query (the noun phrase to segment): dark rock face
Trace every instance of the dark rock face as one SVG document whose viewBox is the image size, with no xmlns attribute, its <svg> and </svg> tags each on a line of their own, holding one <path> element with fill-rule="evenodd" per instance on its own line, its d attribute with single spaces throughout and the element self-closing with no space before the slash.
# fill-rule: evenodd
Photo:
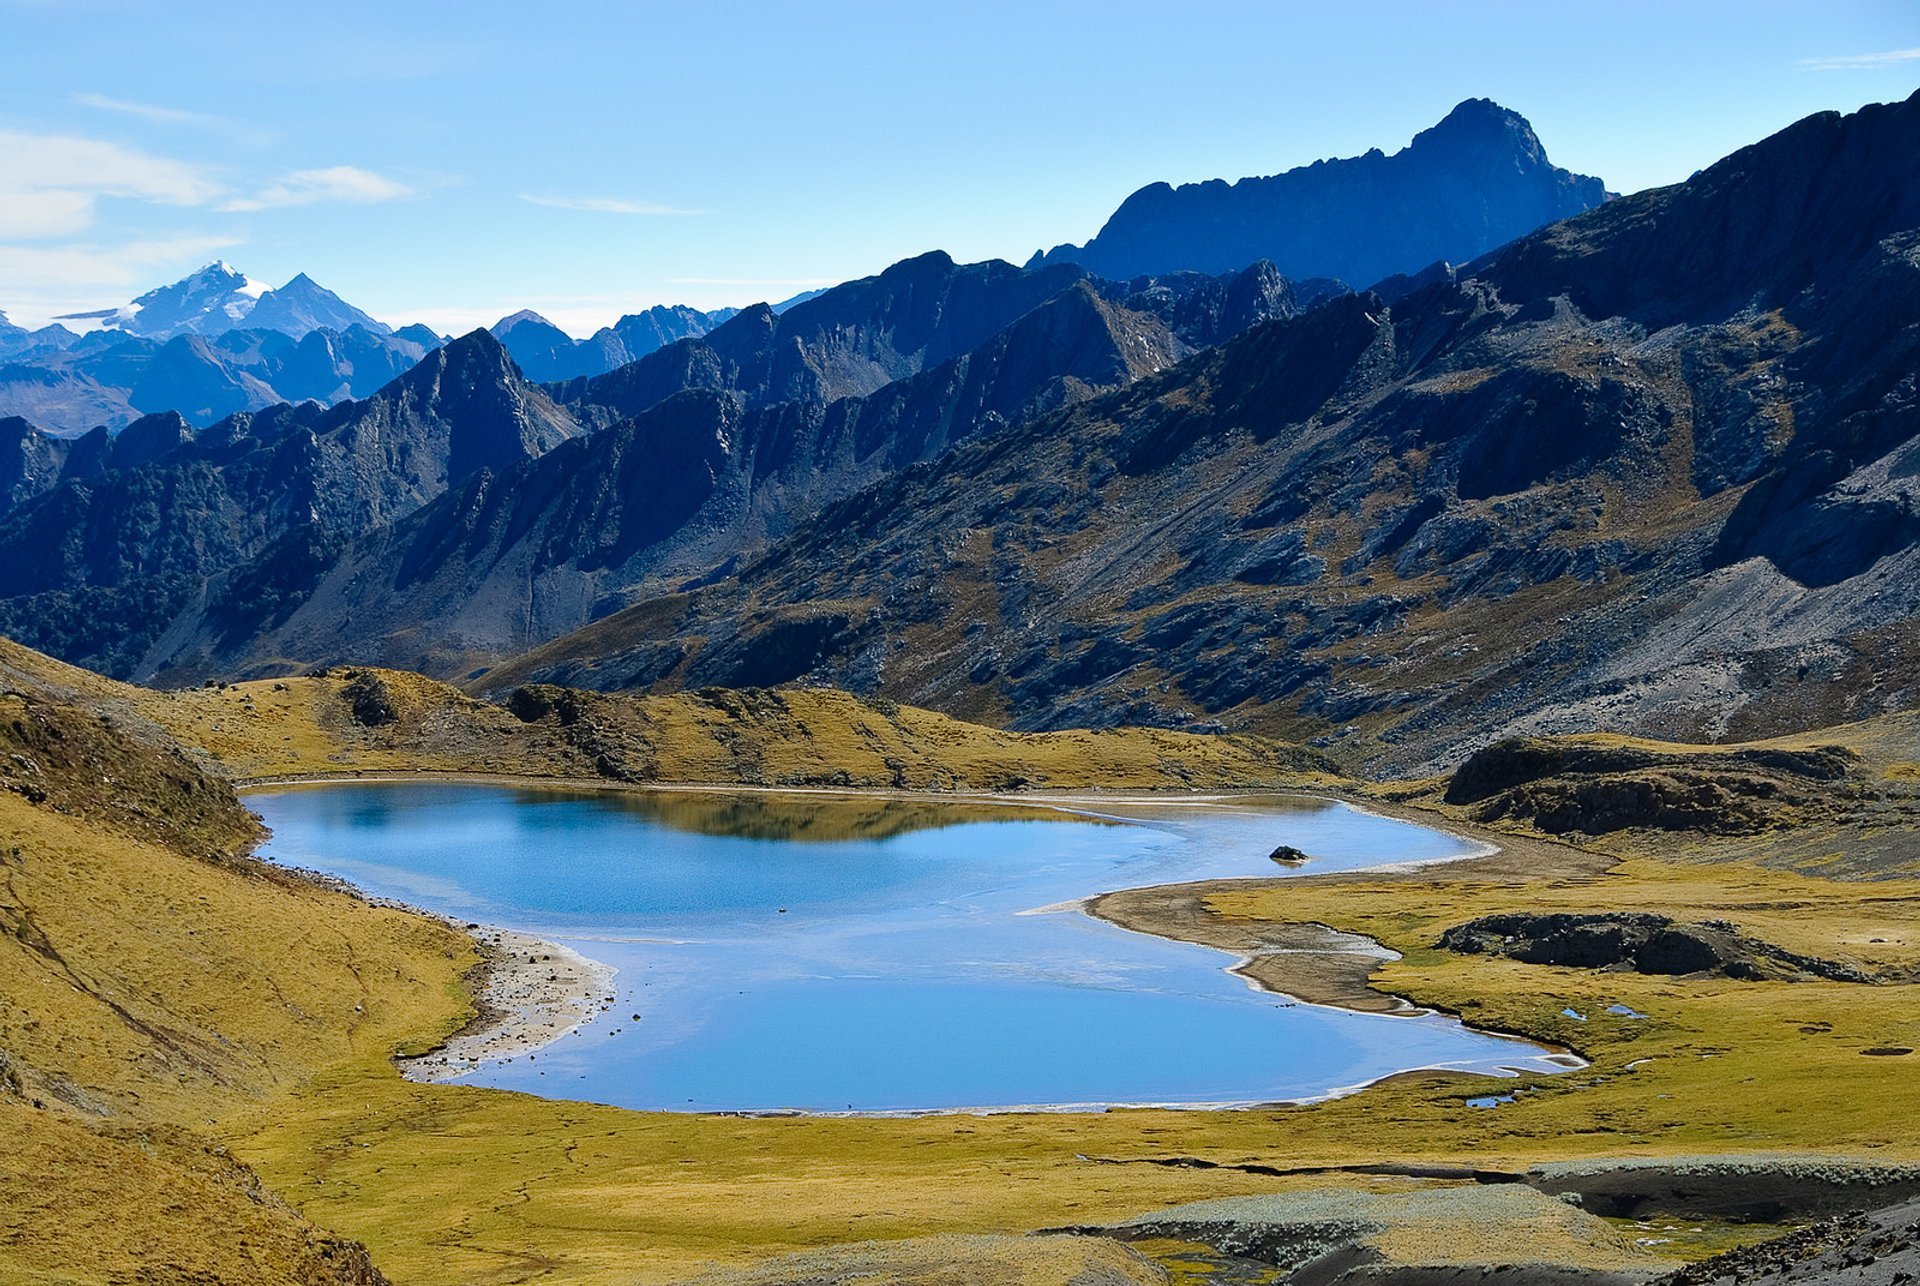
<svg viewBox="0 0 1920 1286">
<path fill-rule="evenodd" d="M 1477 805 L 1472 814 L 1479 821 L 1525 820 L 1549 834 L 1603 834 L 1631 828 L 1702 831 L 1720 834 L 1753 834 L 1795 818 L 1831 795 L 1858 767 L 1857 757 L 1840 746 L 1807 750 L 1761 749 L 1676 755 L 1623 746 L 1580 746 L 1544 740 L 1513 739 L 1476 751 L 1454 773 L 1445 796 L 1449 803 Z"/>
<path fill-rule="evenodd" d="M 573 433 L 572 420 L 522 380 L 497 342 L 480 332 L 441 349 L 370 399 L 323 410 L 310 404 L 238 415 L 196 435 L 179 415 L 147 416 L 114 438 L 102 429 L 56 449 L 21 436 L 21 503 L 0 520 L 0 617 L 7 633 L 108 672 L 130 673 L 167 623 L 202 592 L 207 579 L 238 570 L 255 558 L 281 572 L 309 563 L 344 537 L 396 520 L 479 470 L 506 471 Z M 229 589 L 268 617 L 291 610 L 285 595 L 298 587 L 272 577 L 240 575 Z"/>
<path fill-rule="evenodd" d="M 1920 686 L 1920 533 L 1905 518 L 1920 411 L 1911 380 L 1920 359 L 1920 99 L 1796 125 L 1674 188 L 1621 198 L 1397 296 L 1349 295 L 1271 322 L 1124 388 L 973 437 L 836 505 L 719 580 L 686 584 L 671 610 L 644 602 L 499 673 L 504 684 L 559 674 L 598 686 L 673 686 L 706 669 L 699 654 L 768 614 L 828 605 L 850 618 L 802 677 L 1026 729 L 1120 720 L 1325 736 L 1375 765 L 1432 771 L 1511 732 L 1607 729 L 1672 740 L 1746 739 L 1899 709 Z M 1763 827 L 1811 793 L 1767 765 L 1659 765 L 1637 767 L 1638 780 L 1544 781 L 1506 805 L 1560 828 L 1687 824 Z M 663 645 L 687 654 L 663 672 Z"/>
<path fill-rule="evenodd" d="M 1722 920 L 1683 925 L 1666 916 L 1646 913 L 1562 914 L 1515 913 L 1484 917 L 1446 930 L 1437 944 L 1444 949 L 1467 954 L 1494 954 L 1533 964 L 1592 969 L 1623 969 L 1644 974 L 1673 976 L 1710 973 L 1743 980 L 1812 978 L 1867 983 L 1872 977 L 1851 966 L 1807 957 L 1740 934 L 1734 926 Z"/>
<path fill-rule="evenodd" d="M 0 512 L 9 511 L 24 501 L 49 489 L 59 481 L 71 448 L 69 441 L 42 433 L 26 420 L 16 416 L 0 419 Z"/>
<path fill-rule="evenodd" d="M 363 670 L 355 673 L 342 692 L 354 721 L 364 726 L 373 727 L 394 723 L 398 718 L 389 688 L 375 672 Z"/>
<path fill-rule="evenodd" d="M 1591 209 L 1606 199 L 1602 182 L 1552 167 L 1526 119 L 1486 100 L 1468 100 L 1392 157 L 1375 150 L 1353 159 L 1325 161 L 1270 177 L 1182 185 L 1153 184 L 1129 196 L 1094 239 L 1082 247 L 1063 246 L 1036 258 L 1032 265 L 1077 262 L 1099 276 L 1116 279 L 1181 269 L 1220 274 L 1265 259 L 1292 278 L 1328 277 L 1364 286 L 1395 274 L 1413 274 L 1438 261 L 1465 262 L 1548 223 Z"/>
</svg>

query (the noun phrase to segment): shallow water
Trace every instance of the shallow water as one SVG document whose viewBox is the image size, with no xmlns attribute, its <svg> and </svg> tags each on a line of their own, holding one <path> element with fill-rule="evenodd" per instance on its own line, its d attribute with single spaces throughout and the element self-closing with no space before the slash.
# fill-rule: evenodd
<svg viewBox="0 0 1920 1286">
<path fill-rule="evenodd" d="M 1306 872 L 1457 856 L 1459 839 L 1327 802 L 1279 797 L 1199 805 L 1102 805 L 1103 817 L 1049 809 L 854 797 L 550 791 L 448 783 L 333 785 L 259 792 L 247 800 L 275 830 L 266 857 L 344 877 L 364 889 L 452 916 L 536 933 L 617 967 L 617 1003 L 586 1026 L 536 1054 L 477 1067 L 470 1082 L 632 1107 L 695 1110 L 903 1111 L 1021 1106 L 1248 1103 L 1315 1096 L 1415 1067 L 1550 1068 L 1536 1046 L 1470 1031 L 1449 1019 L 1370 1016 L 1300 1004 L 1248 986 L 1221 952 L 1120 930 L 1069 905 L 1102 890 L 1197 879 L 1284 874 L 1265 855 L 1283 842 L 1315 855 Z"/>
</svg>

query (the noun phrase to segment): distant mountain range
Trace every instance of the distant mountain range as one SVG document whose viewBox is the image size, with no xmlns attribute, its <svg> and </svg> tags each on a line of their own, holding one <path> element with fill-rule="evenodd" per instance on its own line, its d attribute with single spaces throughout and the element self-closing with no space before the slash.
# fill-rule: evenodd
<svg viewBox="0 0 1920 1286">
<path fill-rule="evenodd" d="M 526 382 L 497 338 L 481 330 L 452 342 L 365 401 L 238 414 L 197 435 L 175 415 L 145 417 L 114 438 L 101 432 L 64 444 L 17 420 L 0 449 L 0 484 L 16 508 L 0 522 L 0 551 L 55 541 L 60 549 L 0 577 L 0 617 L 16 637 L 36 639 L 116 673 L 192 673 L 245 664 L 258 649 L 369 648 L 442 672 L 510 654 L 587 623 L 650 587 L 707 574 L 790 530 L 822 506 L 969 436 L 1153 373 L 1247 325 L 1297 311 L 1294 292 L 1264 264 L 1232 277 L 1097 283 L 1071 265 L 1032 275 L 1004 263 L 961 266 L 936 253 L 824 293 L 777 316 L 763 305 L 609 374 L 539 388 Z M 596 426 L 577 452 L 547 450 Z"/>
<path fill-rule="evenodd" d="M 1185 270 L 1217 274 L 1264 258 L 1292 279 L 1326 277 L 1364 288 L 1392 275 L 1412 274 L 1438 261 L 1465 262 L 1545 224 L 1592 209 L 1607 198 L 1602 181 L 1554 167 L 1526 118 L 1484 98 L 1465 101 L 1393 156 L 1374 150 L 1356 158 L 1321 161 L 1274 176 L 1171 186 L 1161 181 L 1127 197 L 1094 239 L 1082 246 L 1064 245 L 1034 256 L 1028 266 L 1076 261 L 1098 276 L 1117 278 Z"/>
<path fill-rule="evenodd" d="M 727 308 L 705 313 L 685 306 L 654 306 L 641 313 L 625 316 L 585 340 L 576 340 L 537 313 L 525 309 L 502 319 L 490 328 L 528 378 L 538 381 L 557 381 L 602 374 L 639 359 L 681 339 L 701 336 L 733 317 L 739 310 Z"/>
<path fill-rule="evenodd" d="M 392 329 L 302 274 L 273 290 L 220 260 L 170 285 L 147 292 L 123 307 L 68 315 L 59 320 L 93 322 L 94 328 L 79 334 L 58 323 L 31 331 L 0 318 L 0 415 L 16 415 L 52 432 L 73 435 L 101 426 L 116 430 L 145 415 L 173 411 L 202 428 L 229 414 L 308 398 L 329 406 L 349 397 L 365 397 L 446 340 L 423 325 Z M 604 374 L 683 338 L 702 336 L 736 314 L 733 308 L 704 312 L 683 306 L 654 306 L 578 341 L 529 309 L 510 315 L 491 328 L 529 379 L 545 382 Z M 773 307 L 778 311 L 818 294 L 810 291 Z"/>
<path fill-rule="evenodd" d="M 147 292 L 121 308 L 65 315 L 55 320 L 91 321 L 141 337 L 163 341 L 185 334 L 218 335 L 237 328 L 278 331 L 298 340 L 317 328 L 341 331 L 357 326 L 377 336 L 391 333 L 389 328 L 301 273 L 276 291 L 250 278 L 223 261 L 215 261 L 176 283 Z"/>
<path fill-rule="evenodd" d="M 116 674 L 181 683 L 339 661 L 404 664 L 495 692 L 542 679 L 610 689 L 824 683 L 1026 728 L 1126 722 L 1254 729 L 1344 741 L 1358 758 L 1416 768 L 1501 732 L 1600 726 L 1679 737 L 1767 734 L 1900 708 L 1920 686 L 1920 509 L 1905 481 L 1920 433 L 1920 96 L 1905 103 L 1810 118 L 1674 187 L 1612 200 L 1461 265 L 1446 261 L 1355 294 L 1332 280 L 1293 281 L 1264 260 L 1230 271 L 1107 279 L 1070 260 L 1026 268 L 924 255 L 778 311 L 762 304 L 724 319 L 667 309 L 622 320 L 636 347 L 681 326 L 689 332 L 609 371 L 529 382 L 511 345 L 565 368 L 580 352 L 531 315 L 458 338 L 355 401 L 240 411 L 203 430 L 168 414 L 63 442 L 20 420 L 0 428 L 0 633 Z M 242 328 L 158 345 L 240 345 Z"/>
</svg>

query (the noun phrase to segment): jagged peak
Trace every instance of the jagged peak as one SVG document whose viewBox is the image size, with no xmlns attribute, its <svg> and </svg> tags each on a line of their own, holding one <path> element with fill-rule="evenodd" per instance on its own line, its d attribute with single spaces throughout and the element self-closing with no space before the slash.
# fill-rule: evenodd
<svg viewBox="0 0 1920 1286">
<path fill-rule="evenodd" d="M 518 373 L 509 352 L 496 335 L 486 328 L 480 327 L 451 340 L 436 350 L 429 358 L 443 368 L 451 366 L 480 364 L 514 369 Z"/>
<path fill-rule="evenodd" d="M 1415 134 L 1407 149 L 1408 153 L 1490 150 L 1519 155 L 1532 165 L 1547 165 L 1545 151 L 1529 121 L 1519 113 L 1486 98 L 1471 98 L 1461 102 L 1436 124 Z"/>
<path fill-rule="evenodd" d="M 318 293 L 330 296 L 334 293 L 321 286 L 305 272 L 301 272 L 277 289 L 277 293 Z"/>
<path fill-rule="evenodd" d="M 531 324 L 558 331 L 560 328 L 540 314 L 530 309 L 522 309 L 499 319 L 488 330 L 497 337 L 519 326 Z"/>
</svg>

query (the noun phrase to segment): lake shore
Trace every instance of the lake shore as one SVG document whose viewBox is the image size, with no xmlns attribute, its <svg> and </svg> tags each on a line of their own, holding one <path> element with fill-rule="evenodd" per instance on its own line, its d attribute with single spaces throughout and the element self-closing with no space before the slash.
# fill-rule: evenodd
<svg viewBox="0 0 1920 1286">
<path fill-rule="evenodd" d="M 467 931 L 483 955 L 472 981 L 476 1017 L 432 1051 L 394 1060 L 404 1076 L 418 1082 L 454 1081 L 487 1063 L 505 1061 L 539 1051 L 578 1029 L 613 1003 L 615 969 L 564 946 L 510 928 L 468 926 Z"/>
<path fill-rule="evenodd" d="M 1421 1017 L 1435 1012 L 1368 985 L 1375 969 L 1398 956 L 1371 938 L 1312 923 L 1265 924 L 1256 932 L 1211 913 L 1205 901 L 1214 892 L 1315 878 L 1301 875 L 1244 877 L 1122 889 L 1091 895 L 1063 904 L 1126 930 L 1219 950 L 1240 958 L 1225 968 L 1256 989 L 1298 1003 L 1370 1014 Z M 373 897 L 355 888 L 356 896 L 445 921 L 467 932 L 483 956 L 470 981 L 476 1013 L 468 1025 L 432 1051 L 395 1061 L 408 1079 L 424 1082 L 454 1081 L 485 1066 L 532 1054 L 579 1029 L 614 1001 L 612 967 L 560 945 L 516 930 L 459 923 L 403 901 Z M 661 785 L 524 777 L 507 774 L 379 772 L 314 775 L 248 781 L 247 791 L 299 786 L 406 784 L 425 781 L 568 791 L 828 795 L 867 799 L 927 801 L 1047 810 L 1147 824 L 1152 820 L 1115 811 L 1128 805 L 1203 809 L 1281 794 L 1331 801 L 1358 810 L 1443 830 L 1463 846 L 1458 855 L 1378 865 L 1369 871 L 1414 873 L 1438 863 L 1472 865 L 1497 879 L 1515 860 L 1487 837 L 1461 835 L 1452 823 L 1422 810 L 1351 799 L 1323 791 L 1149 792 L 1018 794 L 895 791 L 853 788 Z M 1588 867 L 1589 855 L 1557 845 L 1560 868 Z M 1272 1103 L 1199 1104 L 1214 1108 L 1272 1106 Z M 1143 1104 L 1078 1104 L 1078 1111 Z M 1335 1096 L 1363 1088 L 1366 1082 L 1333 1090 Z M 1529 854 L 1524 864 L 1537 868 L 1540 855 Z"/>
</svg>

